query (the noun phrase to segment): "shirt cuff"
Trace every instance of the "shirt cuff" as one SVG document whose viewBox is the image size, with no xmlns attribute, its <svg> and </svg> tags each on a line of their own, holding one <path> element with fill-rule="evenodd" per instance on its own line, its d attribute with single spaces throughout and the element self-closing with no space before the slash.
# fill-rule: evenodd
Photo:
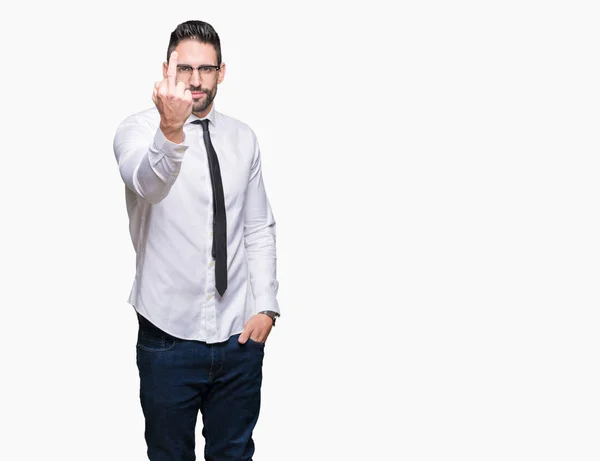
<svg viewBox="0 0 600 461">
<path fill-rule="evenodd" d="M 157 151 L 171 158 L 176 159 L 183 159 L 184 154 L 189 147 L 186 143 L 186 135 L 184 131 L 182 143 L 178 144 L 171 141 L 167 139 L 159 128 L 158 128 L 154 138 L 154 146 Z"/>
<path fill-rule="evenodd" d="M 271 296 L 260 296 L 255 299 L 255 307 L 256 309 L 255 314 L 266 310 L 275 312 L 281 315 L 278 302 L 276 298 Z"/>
</svg>

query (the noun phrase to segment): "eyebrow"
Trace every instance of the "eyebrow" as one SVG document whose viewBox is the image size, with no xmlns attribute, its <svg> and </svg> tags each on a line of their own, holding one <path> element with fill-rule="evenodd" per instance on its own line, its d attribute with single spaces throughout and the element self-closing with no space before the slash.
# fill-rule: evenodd
<svg viewBox="0 0 600 461">
<path fill-rule="evenodd" d="M 201 67 L 219 67 L 218 65 L 214 64 L 202 64 L 198 66 L 196 66 L 196 68 Z M 183 63 L 179 63 L 178 62 L 177 67 L 188 67 L 195 68 L 192 65 Z"/>
</svg>

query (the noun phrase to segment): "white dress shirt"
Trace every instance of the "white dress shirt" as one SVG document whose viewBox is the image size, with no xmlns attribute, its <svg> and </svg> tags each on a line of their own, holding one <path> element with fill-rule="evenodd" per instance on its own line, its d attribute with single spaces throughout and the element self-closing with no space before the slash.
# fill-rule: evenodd
<svg viewBox="0 0 600 461">
<path fill-rule="evenodd" d="M 223 184 L 227 217 L 227 251 L 228 287 L 222 298 L 215 288 L 214 260 L 211 251 L 212 247 L 213 197 L 202 126 L 190 123 L 199 118 L 192 114 L 184 124 L 184 140 L 180 145 L 167 140 L 159 128 L 160 115 L 155 107 L 127 117 L 118 127 L 114 139 L 114 152 L 125 187 L 130 233 L 136 254 L 136 272 L 128 301 L 138 312 L 164 331 L 176 337 L 213 343 L 224 341 L 234 334 L 242 332 L 246 321 L 255 313 L 265 310 L 280 312 L 277 300 L 278 284 L 276 277 L 276 225 L 263 183 L 259 145 L 255 133 L 247 124 L 216 111 L 214 107 L 207 116 L 211 140 L 218 157 Z"/>
</svg>

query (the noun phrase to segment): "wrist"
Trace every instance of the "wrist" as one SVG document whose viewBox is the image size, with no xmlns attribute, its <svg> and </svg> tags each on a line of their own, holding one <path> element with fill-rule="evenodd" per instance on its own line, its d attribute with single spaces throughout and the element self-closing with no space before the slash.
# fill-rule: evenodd
<svg viewBox="0 0 600 461">
<path fill-rule="evenodd" d="M 160 129 L 166 139 L 170 141 L 178 144 L 182 143 L 184 138 L 183 125 L 179 126 L 175 126 L 172 124 L 163 124 L 161 121 L 160 125 Z"/>
<path fill-rule="evenodd" d="M 280 315 L 280 314 L 274 311 L 264 310 L 266 311 L 262 311 L 258 312 L 258 314 L 262 314 L 269 317 L 271 319 L 273 327 L 274 325 L 275 327 L 277 317 L 281 316 Z"/>
</svg>

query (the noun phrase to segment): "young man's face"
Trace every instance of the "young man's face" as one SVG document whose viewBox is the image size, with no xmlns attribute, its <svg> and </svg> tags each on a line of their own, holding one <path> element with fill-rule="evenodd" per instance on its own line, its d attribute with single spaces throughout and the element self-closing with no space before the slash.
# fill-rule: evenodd
<svg viewBox="0 0 600 461">
<path fill-rule="evenodd" d="M 176 79 L 183 82 L 187 89 L 191 90 L 193 101 L 193 113 L 198 116 L 203 117 L 209 112 L 213 101 L 217 92 L 217 86 L 223 81 L 225 73 L 225 64 L 221 63 L 220 70 L 208 67 L 197 69 L 201 66 L 218 66 L 215 48 L 211 45 L 188 39 L 180 42 L 175 49 L 178 53 L 177 65 L 178 69 Z M 163 77 L 166 78 L 168 66 L 168 62 L 163 64 Z"/>
</svg>

